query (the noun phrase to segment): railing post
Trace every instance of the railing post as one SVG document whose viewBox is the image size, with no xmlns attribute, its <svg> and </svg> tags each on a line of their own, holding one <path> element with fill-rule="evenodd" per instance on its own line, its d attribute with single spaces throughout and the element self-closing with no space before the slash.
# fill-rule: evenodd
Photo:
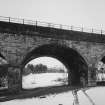
<svg viewBox="0 0 105 105">
<path fill-rule="evenodd" d="M 35 24 L 37 27 L 38 22 L 37 24 L 37 19 Z"/>
<path fill-rule="evenodd" d="M 71 30 L 73 30 L 73 26 L 71 26 Z"/>
<path fill-rule="evenodd" d="M 23 20 L 23 25 L 24 23 L 24 18 Z"/>
<path fill-rule="evenodd" d="M 45 23 L 47 22 L 41 22 L 36 20 L 36 21 L 27 20 L 23 19 L 14 18 L 10 17 L 6 17 L 0 16 L 0 21 L 6 21 L 10 23 L 10 22 L 15 23 L 25 24 L 36 25 L 36 28 L 39 24 L 40 26 L 40 23 Z M 73 26 L 69 26 L 66 28 L 64 27 L 68 25 L 65 25 L 59 24 L 47 23 L 48 28 L 49 27 L 52 28 L 56 27 L 55 28 L 65 29 L 63 30 L 67 29 L 72 31 L 73 30 L 77 31 L 76 30 L 77 30 L 78 31 L 77 29 L 75 29 L 75 27 Z M 93 31 L 93 28 L 90 28 L 88 32 L 88 33 L 101 34 L 101 37 L 104 33 L 104 30 L 98 30 L 99 32 L 96 32 L 98 31 L 94 29 Z M 79 27 L 79 28 L 80 29 L 78 30 L 83 32 L 87 32 L 83 26 L 81 27 Z M 22 22 L 21 23 L 21 21 L 22 21 Z M 34 22 L 34 23 L 33 24 L 33 22 Z M 45 24 L 45 25 L 46 25 L 47 24 Z M 43 26 L 43 25 L 42 24 L 42 26 Z M 56 26 L 57 24 L 57 27 Z M 78 27 L 76 27 L 77 28 L 78 28 Z M 100 32 L 100 31 L 101 31 L 102 32 Z"/>
<path fill-rule="evenodd" d="M 50 25 L 52 24 L 48 23 L 48 27 L 52 26 Z"/>
<path fill-rule="evenodd" d="M 92 29 L 92 34 L 93 32 L 93 27 Z"/>
<path fill-rule="evenodd" d="M 82 30 L 83 33 L 83 27 L 81 28 Z"/>
<path fill-rule="evenodd" d="M 35 30 L 37 30 L 38 21 L 36 19 L 35 24 Z"/>
<path fill-rule="evenodd" d="M 60 29 L 62 29 L 62 24 L 60 24 Z"/>
<path fill-rule="evenodd" d="M 102 33 L 103 33 L 101 29 L 101 35 L 102 37 Z"/>
<path fill-rule="evenodd" d="M 10 21 L 10 16 L 9 18 L 9 23 Z"/>
</svg>

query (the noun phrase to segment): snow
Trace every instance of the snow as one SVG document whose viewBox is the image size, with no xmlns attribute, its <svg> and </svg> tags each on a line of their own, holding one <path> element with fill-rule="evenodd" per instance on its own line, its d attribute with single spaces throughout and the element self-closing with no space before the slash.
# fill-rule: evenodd
<svg viewBox="0 0 105 105">
<path fill-rule="evenodd" d="M 64 105 L 73 105 L 74 98 L 71 91 L 67 92 L 58 94 L 49 95 L 48 97 L 46 94 L 45 98 L 39 98 L 41 97 L 37 98 L 26 99 L 20 100 L 15 100 L 4 102 L 3 101 L 0 105 L 61 105 L 59 104 Z M 92 88 L 86 91 L 86 92 L 91 99 L 95 104 L 94 105 L 105 105 L 105 98 L 104 100 L 105 94 L 105 87 L 94 87 L 96 88 Z M 78 91 L 78 93 L 79 105 L 93 105 L 84 93 L 83 94 L 82 90 Z"/>
<path fill-rule="evenodd" d="M 26 75 L 28 76 L 23 76 L 22 82 L 23 80 L 22 85 L 22 86 L 24 89 L 28 89 L 40 87 L 52 86 L 56 85 L 56 86 L 64 84 L 67 84 L 67 80 L 65 83 L 62 81 L 56 81 L 59 79 L 64 79 L 62 80 L 67 79 L 67 73 L 48 73 L 34 74 L 30 73 L 32 74 Z"/>
<path fill-rule="evenodd" d="M 33 97 L 34 98 L 20 99 L 14 100 L 3 102 L 0 103 L 0 105 L 73 105 L 74 99 L 74 95 L 73 97 L 72 91 L 67 91 L 69 92 L 65 92 L 57 94 L 48 95 L 40 97 L 35 98 Z M 59 78 L 63 78 L 61 79 L 67 78 L 67 74 L 61 73 L 43 73 L 39 74 L 32 74 L 25 76 L 23 76 L 23 87 L 27 89 L 39 87 L 49 86 L 56 85 L 62 85 L 62 82 L 60 81 L 54 81 L 57 80 Z M 105 94 L 105 87 L 96 87 L 88 89 L 84 92 L 82 91 L 84 90 L 80 90 L 77 92 L 79 103 L 79 105 L 105 105 L 105 98 L 104 100 Z"/>
</svg>

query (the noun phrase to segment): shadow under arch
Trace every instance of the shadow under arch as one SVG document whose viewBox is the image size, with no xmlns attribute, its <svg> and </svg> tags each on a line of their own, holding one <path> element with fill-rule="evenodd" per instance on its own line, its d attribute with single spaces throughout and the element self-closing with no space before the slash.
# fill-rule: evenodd
<svg viewBox="0 0 105 105">
<path fill-rule="evenodd" d="M 101 60 L 105 65 L 105 55 L 104 55 Z"/>
<path fill-rule="evenodd" d="M 0 53 L 0 93 L 1 95 L 4 91 L 4 94 L 8 89 L 8 65 L 9 65 L 5 57 Z"/>
<path fill-rule="evenodd" d="M 6 60 L 4 56 L 0 53 L 0 57 Z"/>
<path fill-rule="evenodd" d="M 6 59 L 0 52 L 0 77 L 5 76 L 3 75 L 7 74 L 8 69 L 7 69 L 9 64 L 8 63 L 6 60 Z"/>
<path fill-rule="evenodd" d="M 26 64 L 33 59 L 40 57 L 47 56 L 47 57 L 51 57 L 55 58 L 60 61 L 64 64 L 68 71 L 68 84 L 73 86 L 76 85 L 80 85 L 81 83 L 81 77 L 84 78 L 86 85 L 88 82 L 88 67 L 86 62 L 82 56 L 76 51 L 73 49 L 66 46 L 54 44 L 46 44 L 48 45 L 43 45 L 35 49 L 26 55 L 26 56 L 22 63 L 22 70 Z"/>
<path fill-rule="evenodd" d="M 97 63 L 96 61 L 95 66 L 96 67 L 99 62 L 100 61 L 105 62 L 105 53 L 104 53 L 102 54 L 98 57 Z"/>
</svg>

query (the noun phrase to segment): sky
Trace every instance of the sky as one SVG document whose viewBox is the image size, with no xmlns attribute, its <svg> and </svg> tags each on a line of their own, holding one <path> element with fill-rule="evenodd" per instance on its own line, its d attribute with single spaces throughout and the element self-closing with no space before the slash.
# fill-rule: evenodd
<svg viewBox="0 0 105 105">
<path fill-rule="evenodd" d="M 63 63 L 62 63 L 58 60 L 54 58 L 50 57 L 41 57 L 34 59 L 29 62 L 28 64 L 35 64 L 33 65 L 41 64 L 45 65 L 49 68 L 58 68 L 56 69 L 61 68 L 62 68 L 66 71 L 67 70 Z M 27 66 L 27 65 L 26 64 L 26 66 Z"/>
<path fill-rule="evenodd" d="M 101 29 L 105 30 L 105 11 L 104 13 L 105 7 L 105 0 L 0 0 L 0 15 L 3 16 L 19 18 L 22 18 L 36 20 L 48 22 L 59 24 L 69 25 L 73 25 L 79 27 L 84 26 L 82 27 L 90 28 Z"/>
</svg>

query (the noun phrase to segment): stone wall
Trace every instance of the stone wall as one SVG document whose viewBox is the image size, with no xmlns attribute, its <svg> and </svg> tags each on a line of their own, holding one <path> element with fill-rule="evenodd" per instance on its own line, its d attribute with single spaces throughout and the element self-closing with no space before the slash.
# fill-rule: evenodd
<svg viewBox="0 0 105 105">
<path fill-rule="evenodd" d="M 86 33 L 82 33 L 81 32 L 81 36 L 86 35 L 84 34 L 88 35 L 88 38 L 87 35 L 85 39 L 86 40 L 82 40 L 85 38 L 79 37 L 80 33 L 76 32 L 74 32 L 74 35 L 72 39 L 71 37 L 73 34 L 68 35 L 70 34 L 68 33 L 69 34 L 62 32 L 60 37 L 59 33 L 58 33 L 51 31 L 53 33 L 43 33 L 43 31 L 39 32 L 36 31 L 29 33 L 29 31 L 24 33 L 20 31 L 14 32 L 8 27 L 8 32 L 6 27 L 6 29 L 1 28 L 3 27 L 1 25 L 0 27 L 0 53 L 3 55 L 10 65 L 15 66 L 19 66 L 20 68 L 18 69 L 21 69 L 22 62 L 28 53 L 29 53 L 36 48 L 40 46 L 42 46 L 46 44 L 56 44 L 65 45 L 75 50 L 84 58 L 87 63 L 89 71 L 88 77 L 89 83 L 90 86 L 92 80 L 94 84 L 95 82 L 95 77 L 92 78 L 91 73 L 92 75 L 92 70 L 95 70 L 95 67 L 98 61 L 104 56 L 105 52 L 105 45 L 102 38 L 100 38 L 100 41 L 96 34 L 96 42 L 95 39 L 89 41 L 90 37 L 92 38 L 94 37 L 89 35 Z M 11 26 L 11 23 L 10 24 Z M 87 38 L 87 41 L 86 39 Z"/>
<path fill-rule="evenodd" d="M 105 53 L 105 45 L 102 43 L 95 43 L 89 42 L 68 40 L 62 39 L 63 40 L 59 39 L 51 38 L 50 37 L 48 38 L 35 35 L 34 36 L 26 35 L 11 34 L 5 33 L 0 33 L 0 51 L 2 52 L 0 52 L 6 59 L 9 63 L 13 64 L 17 64 L 17 65 L 21 64 L 22 60 L 24 59 L 26 55 L 34 49 L 40 46 L 42 46 L 46 44 L 51 44 L 55 43 L 68 46 L 69 47 L 77 51 L 86 61 L 89 66 L 95 65 L 93 64 L 96 63 L 102 58 L 100 57 L 103 57 Z"/>
</svg>

